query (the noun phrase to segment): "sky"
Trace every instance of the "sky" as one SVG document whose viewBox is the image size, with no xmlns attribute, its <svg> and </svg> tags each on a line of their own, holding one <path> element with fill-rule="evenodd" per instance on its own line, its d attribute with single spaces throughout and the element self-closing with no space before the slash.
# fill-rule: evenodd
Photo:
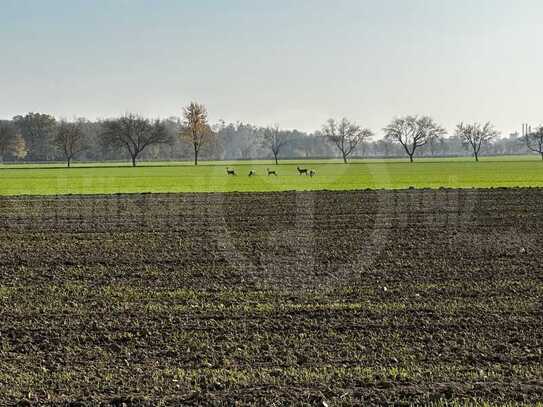
<svg viewBox="0 0 543 407">
<path fill-rule="evenodd" d="M 429 114 L 451 131 L 461 121 L 493 122 L 504 136 L 519 130 L 524 122 L 534 125 L 543 123 L 543 111 L 539 97 L 543 92 L 543 52 L 539 49 L 543 35 L 543 0 L 533 0 L 135 0 L 0 0 L 0 119 L 32 111 L 52 114 L 58 118 L 86 117 L 92 120 L 135 112 L 152 118 L 181 116 L 183 106 L 194 100 L 207 105 L 210 120 L 240 121 L 310 131 L 318 130 L 328 118 L 346 117 L 378 133 L 394 117 L 410 114 Z"/>
</svg>

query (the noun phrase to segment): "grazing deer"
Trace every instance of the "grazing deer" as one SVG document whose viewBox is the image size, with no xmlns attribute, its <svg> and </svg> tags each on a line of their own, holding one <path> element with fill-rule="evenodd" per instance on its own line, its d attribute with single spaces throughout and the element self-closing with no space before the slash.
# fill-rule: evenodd
<svg viewBox="0 0 543 407">
<path fill-rule="evenodd" d="M 231 175 L 234 176 L 236 175 L 235 169 L 231 168 L 226 168 L 227 176 Z"/>
<path fill-rule="evenodd" d="M 316 175 L 316 171 L 312 169 L 309 171 L 309 176 L 312 177 Z"/>
<path fill-rule="evenodd" d="M 248 177 L 254 176 L 256 175 L 256 171 L 253 169 L 252 168 L 249 172 L 248 176 L 250 176 Z"/>
<path fill-rule="evenodd" d="M 297 169 L 299 173 L 299 175 L 306 174 L 304 175 L 308 175 L 308 170 L 305 168 L 301 168 L 298 166 L 297 165 Z"/>
<path fill-rule="evenodd" d="M 271 170 L 268 168 L 266 168 L 267 172 L 268 177 L 269 176 L 272 175 L 277 176 L 276 170 Z"/>
</svg>

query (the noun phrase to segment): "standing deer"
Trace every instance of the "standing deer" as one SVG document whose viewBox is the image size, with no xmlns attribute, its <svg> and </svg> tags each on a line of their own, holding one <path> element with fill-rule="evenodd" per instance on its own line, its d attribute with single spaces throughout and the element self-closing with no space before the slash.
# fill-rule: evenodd
<svg viewBox="0 0 543 407">
<path fill-rule="evenodd" d="M 231 168 L 226 168 L 227 176 L 231 175 L 234 176 L 236 175 L 235 169 Z"/>
<path fill-rule="evenodd" d="M 299 175 L 306 174 L 304 175 L 308 175 L 308 170 L 305 168 L 301 168 L 298 166 L 297 165 L 297 169 L 299 173 Z"/>
<path fill-rule="evenodd" d="M 269 176 L 272 175 L 277 176 L 276 170 L 271 170 L 268 168 L 266 168 L 267 172 L 268 177 Z"/>
<path fill-rule="evenodd" d="M 255 176 L 256 174 L 256 170 L 252 169 L 249 171 L 249 172 L 248 176 L 251 177 L 251 176 Z"/>
<path fill-rule="evenodd" d="M 312 177 L 316 175 L 316 171 L 312 169 L 309 171 L 309 176 Z"/>
</svg>

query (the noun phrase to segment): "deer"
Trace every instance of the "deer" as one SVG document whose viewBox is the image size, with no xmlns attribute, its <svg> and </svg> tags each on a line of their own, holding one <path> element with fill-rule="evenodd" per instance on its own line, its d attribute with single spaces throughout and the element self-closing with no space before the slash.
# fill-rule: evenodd
<svg viewBox="0 0 543 407">
<path fill-rule="evenodd" d="M 227 176 L 231 175 L 234 176 L 236 175 L 235 169 L 231 168 L 226 168 Z"/>
<path fill-rule="evenodd" d="M 316 171 L 312 169 L 309 171 L 309 176 L 312 177 L 316 175 Z"/>
<path fill-rule="evenodd" d="M 272 175 L 277 176 L 276 170 L 271 170 L 268 168 L 266 168 L 267 172 L 268 177 L 269 176 Z"/>
<path fill-rule="evenodd" d="M 249 172 L 248 176 L 251 177 L 251 176 L 255 176 L 256 174 L 256 170 L 252 169 L 249 171 Z"/>
<path fill-rule="evenodd" d="M 306 174 L 304 175 L 308 175 L 308 170 L 305 168 L 301 168 L 298 166 L 297 165 L 297 169 L 299 173 L 299 175 Z"/>
</svg>

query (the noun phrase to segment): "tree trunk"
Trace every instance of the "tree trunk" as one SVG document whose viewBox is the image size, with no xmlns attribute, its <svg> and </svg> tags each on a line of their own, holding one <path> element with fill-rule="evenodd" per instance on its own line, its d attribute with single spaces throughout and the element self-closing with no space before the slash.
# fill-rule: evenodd
<svg viewBox="0 0 543 407">
<path fill-rule="evenodd" d="M 194 151 L 194 165 L 197 166 L 198 164 L 198 151 L 196 148 Z"/>
<path fill-rule="evenodd" d="M 132 166 L 135 167 L 136 167 L 136 156 L 132 156 Z"/>
<path fill-rule="evenodd" d="M 402 143 L 401 143 L 404 149 L 404 150 L 409 157 L 411 164 L 413 161 L 413 156 L 415 152 L 416 147 L 413 144 L 412 151 L 410 150 L 406 144 Z"/>
<path fill-rule="evenodd" d="M 543 161 L 543 152 L 540 152 L 541 158 Z"/>
<path fill-rule="evenodd" d="M 342 156 L 343 155 L 344 164 L 347 164 L 347 157 L 343 152 Z"/>
<path fill-rule="evenodd" d="M 278 161 L 277 154 L 274 153 L 275 163 L 275 165 L 278 165 Z"/>
<path fill-rule="evenodd" d="M 71 158 L 68 158 L 67 161 L 67 167 L 70 168 L 71 164 Z"/>
<path fill-rule="evenodd" d="M 479 161 L 478 157 L 478 153 L 474 151 L 475 161 L 478 162 Z"/>
</svg>

